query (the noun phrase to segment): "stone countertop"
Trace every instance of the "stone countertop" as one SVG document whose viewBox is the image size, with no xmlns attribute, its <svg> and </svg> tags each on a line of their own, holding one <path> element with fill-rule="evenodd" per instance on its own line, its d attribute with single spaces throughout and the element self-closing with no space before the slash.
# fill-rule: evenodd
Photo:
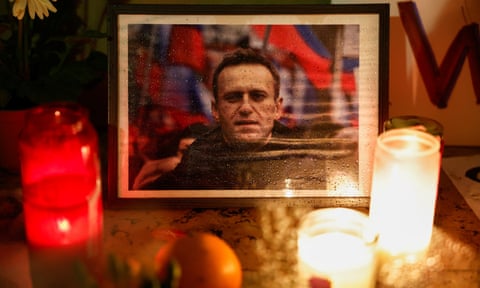
<svg viewBox="0 0 480 288">
<path fill-rule="evenodd" d="M 295 287 L 296 239 L 296 229 L 300 217 L 312 209 L 311 207 L 291 207 L 268 204 L 258 208 L 180 209 L 124 209 L 118 210 L 108 209 L 104 210 L 104 252 L 137 260 L 146 265 L 151 265 L 154 255 L 165 242 L 183 232 L 208 231 L 221 237 L 234 248 L 242 264 L 244 275 L 244 287 Z M 447 176 L 442 170 L 440 181 L 432 242 L 426 258 L 415 264 L 392 265 L 379 271 L 377 287 L 480 287 L 480 222 Z M 28 250 L 24 241 L 22 213 L 7 219 L 6 213 L 2 213 L 0 223 L 0 256 L 0 287 L 31 287 L 28 278 Z M 0 177 L 0 196 L 18 198 L 21 192 L 18 179 L 10 177 Z M 443 157 L 459 156 L 480 153 L 480 148 L 447 147 Z M 368 213 L 368 208 L 357 208 L 363 212 Z M 15 205 L 9 207 L 16 210 Z"/>
</svg>

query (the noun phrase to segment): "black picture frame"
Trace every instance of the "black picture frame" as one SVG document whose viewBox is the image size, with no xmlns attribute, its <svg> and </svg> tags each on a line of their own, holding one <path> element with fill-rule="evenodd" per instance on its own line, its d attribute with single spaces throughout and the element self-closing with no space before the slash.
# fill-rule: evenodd
<svg viewBox="0 0 480 288">
<path fill-rule="evenodd" d="M 388 112 L 388 54 L 389 4 L 312 5 L 166 5 L 116 4 L 110 5 L 108 14 L 109 50 L 109 100 L 108 189 L 106 196 L 107 203 L 115 206 L 136 203 L 166 206 L 191 206 L 212 207 L 255 206 L 265 202 L 277 201 L 288 205 L 345 206 L 368 206 L 373 153 L 376 139 Z M 158 37 L 172 39 L 173 27 L 201 27 L 201 42 L 212 58 L 216 52 L 221 54 L 231 50 L 232 46 L 255 46 L 268 50 L 265 39 L 271 40 L 276 28 L 303 26 L 311 30 L 316 36 L 329 34 L 326 39 L 318 39 L 330 54 L 330 80 L 328 87 L 312 87 L 328 97 L 327 115 L 308 115 L 305 102 L 290 95 L 291 111 L 301 125 L 317 125 L 320 118 L 327 118 L 336 123 L 341 123 L 341 130 L 335 130 L 335 136 L 321 133 L 315 140 L 340 148 L 324 156 L 326 165 L 318 169 L 336 172 L 325 175 L 325 184 L 318 189 L 296 189 L 293 184 L 285 182 L 285 189 L 195 190 L 145 190 L 132 188 L 134 171 L 135 156 L 138 151 L 155 157 L 173 147 L 160 145 L 156 136 L 141 138 L 140 130 L 153 125 L 140 119 L 151 117 L 151 113 L 176 119 L 173 115 L 178 112 L 187 124 L 191 124 L 194 113 L 182 114 L 185 110 L 179 100 L 172 111 L 163 109 L 167 106 L 157 100 L 182 94 L 174 88 L 167 90 L 158 89 L 160 84 L 154 83 L 164 69 L 178 69 L 172 63 L 158 60 L 156 66 L 149 62 L 170 47 L 174 41 L 158 41 Z M 316 86 L 299 59 L 304 53 L 276 43 L 274 53 L 281 51 L 289 56 L 289 65 L 295 65 L 295 78 Z M 193 36 L 183 31 L 176 40 L 191 42 Z M 167 81 L 178 81 L 178 73 Z M 348 162 L 337 160 L 349 156 Z M 193 69 L 195 63 L 189 63 L 188 69 Z M 348 174 L 353 168 L 353 181 Z M 349 78 L 354 84 L 353 90 L 348 82 Z M 195 102 L 206 104 L 205 98 Z M 146 146 L 153 147 L 154 152 L 147 150 Z M 167 34 L 161 34 L 161 30 L 168 30 Z M 355 148 L 350 149 L 352 140 Z M 331 129 L 330 122 L 326 129 Z"/>
</svg>

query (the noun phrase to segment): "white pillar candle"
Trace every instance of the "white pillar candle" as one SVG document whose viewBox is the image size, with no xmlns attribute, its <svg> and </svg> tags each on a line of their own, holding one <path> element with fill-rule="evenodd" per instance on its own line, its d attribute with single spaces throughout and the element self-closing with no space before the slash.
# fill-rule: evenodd
<svg viewBox="0 0 480 288">
<path fill-rule="evenodd" d="M 429 134 L 411 129 L 396 129 L 385 132 L 378 137 L 374 160 L 370 208 L 370 218 L 379 233 L 379 247 L 390 256 L 396 256 L 416 257 L 424 253 L 429 245 L 431 238 L 437 191 L 440 163 L 439 140 Z"/>
<path fill-rule="evenodd" d="M 372 232 L 368 224 L 368 216 L 360 212 L 344 208 L 326 208 L 310 212 L 302 221 L 298 235 L 298 254 L 300 278 L 304 285 L 310 283 L 310 287 L 314 287 L 313 282 L 317 281 L 330 282 L 330 287 L 337 288 L 353 287 L 358 288 L 370 288 L 375 287 L 376 277 L 376 257 L 375 248 L 376 234 Z"/>
</svg>

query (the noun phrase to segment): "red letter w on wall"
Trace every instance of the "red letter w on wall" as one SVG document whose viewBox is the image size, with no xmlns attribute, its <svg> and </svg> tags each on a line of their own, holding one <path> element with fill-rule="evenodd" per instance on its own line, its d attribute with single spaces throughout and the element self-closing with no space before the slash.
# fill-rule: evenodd
<svg viewBox="0 0 480 288">
<path fill-rule="evenodd" d="M 475 23 L 465 26 L 460 30 L 451 44 L 440 66 L 438 66 L 430 44 L 428 40 L 419 16 L 415 2 L 399 2 L 398 4 L 401 20 L 410 43 L 420 72 L 431 102 L 439 108 L 447 108 L 447 103 L 465 60 L 468 57 L 471 74 L 471 78 L 476 98 L 477 104 L 480 104 L 480 43 L 479 24 Z"/>
</svg>

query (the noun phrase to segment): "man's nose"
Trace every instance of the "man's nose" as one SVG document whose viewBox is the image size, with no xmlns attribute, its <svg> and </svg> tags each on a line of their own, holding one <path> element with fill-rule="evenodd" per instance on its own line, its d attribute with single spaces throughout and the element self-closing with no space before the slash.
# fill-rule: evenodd
<svg viewBox="0 0 480 288">
<path fill-rule="evenodd" d="M 251 100 L 248 94 L 249 93 L 244 93 L 242 97 L 241 105 L 239 109 L 240 112 L 243 113 L 250 113 L 252 110 L 252 104 L 250 100 Z"/>
</svg>

